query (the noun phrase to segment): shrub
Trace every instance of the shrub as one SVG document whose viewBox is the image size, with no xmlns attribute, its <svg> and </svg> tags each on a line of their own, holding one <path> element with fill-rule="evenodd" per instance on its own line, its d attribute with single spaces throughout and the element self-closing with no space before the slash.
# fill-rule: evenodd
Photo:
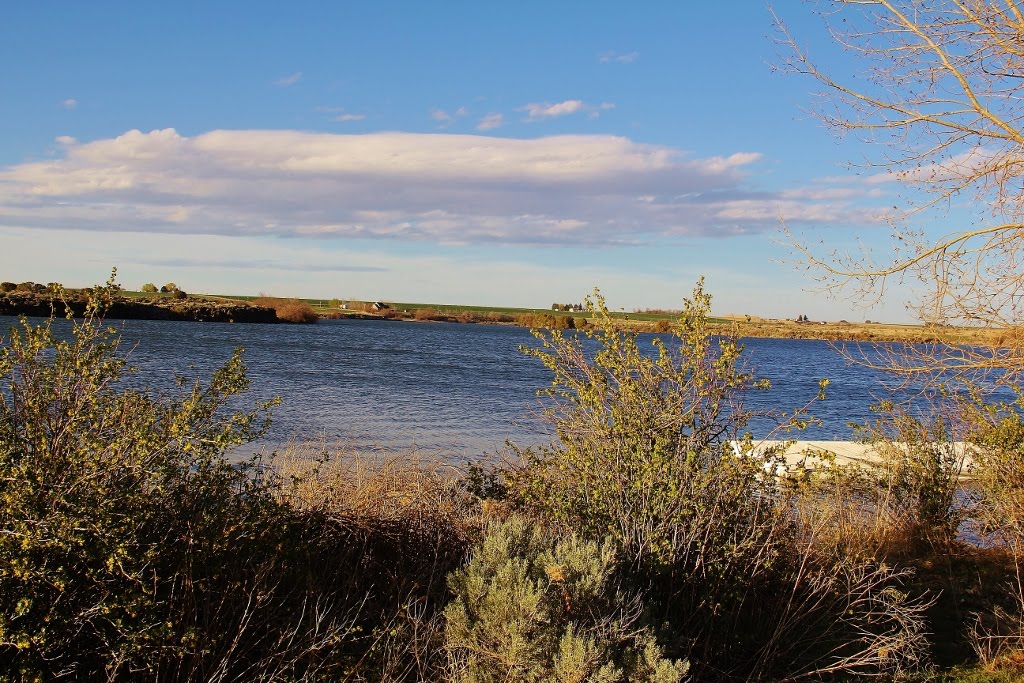
<svg viewBox="0 0 1024 683">
<path fill-rule="evenodd" d="M 187 293 L 179 289 L 177 289 L 172 292 L 172 298 L 176 300 L 184 300 L 188 297 Z"/>
<path fill-rule="evenodd" d="M 619 330 L 599 295 L 588 303 L 591 326 L 583 335 L 566 335 L 558 330 L 536 331 L 540 346 L 523 349 L 552 371 L 551 406 L 546 412 L 558 439 L 552 446 L 520 451 L 521 466 L 506 473 L 511 496 L 538 517 L 592 541 L 609 535 L 618 548 L 623 579 L 642 595 L 649 623 L 669 657 L 689 659 L 700 676 L 771 680 L 886 672 L 918 664 L 925 648 L 921 611 L 927 606 L 899 589 L 906 575 L 862 558 L 842 559 L 813 544 L 813 534 L 801 535 L 778 481 L 764 472 L 775 472 L 778 463 L 773 452 L 754 453 L 750 437 L 741 432 L 751 414 L 742 408 L 741 392 L 762 385 L 740 367 L 741 348 L 734 338 L 712 336 L 709 326 L 710 298 L 699 283 L 670 339 L 653 338 L 653 354 L 640 350 L 636 333 Z M 806 418 L 799 410 L 789 423 L 798 426 Z"/>
<path fill-rule="evenodd" d="M 308 303 L 295 299 L 285 299 L 265 296 L 261 296 L 252 302 L 256 305 L 274 309 L 278 319 L 289 323 L 304 324 L 315 323 L 319 321 L 319 315 Z"/>
<path fill-rule="evenodd" d="M 303 324 L 314 323 L 318 321 L 319 317 L 315 310 L 307 303 L 296 300 L 291 300 L 282 303 L 275 308 L 278 319 L 291 323 L 299 323 Z"/>
<path fill-rule="evenodd" d="M 524 453 L 527 466 L 514 481 L 531 506 L 571 528 L 599 535 L 610 530 L 636 565 L 670 563 L 680 556 L 694 556 L 691 540 L 680 536 L 680 524 L 705 508 L 718 510 L 710 523 L 722 525 L 712 538 L 727 538 L 750 513 L 773 527 L 777 513 L 760 503 L 772 495 L 772 483 L 761 475 L 764 463 L 755 458 L 733 458 L 730 439 L 738 439 L 749 414 L 741 410 L 726 411 L 737 403 L 739 392 L 754 385 L 753 376 L 740 371 L 737 364 L 741 348 L 732 338 L 714 342 L 706 326 L 710 298 L 698 288 L 693 301 L 688 301 L 675 347 L 655 338 L 653 357 L 640 351 L 636 333 L 619 330 L 600 297 L 588 303 L 594 326 L 581 337 L 564 335 L 557 330 L 535 332 L 542 346 L 522 350 L 540 360 L 554 375 L 551 389 L 544 391 L 555 403 L 546 413 L 558 437 L 557 445 Z M 710 553 L 717 545 L 710 538 L 701 541 Z M 583 338 L 596 346 L 595 350 L 584 349 Z M 735 547 L 735 541 L 720 546 Z"/>
<path fill-rule="evenodd" d="M 614 574 L 615 554 L 612 543 L 583 541 L 570 534 L 557 539 L 538 525 L 516 519 L 491 525 L 467 566 L 451 574 L 448 582 L 455 597 L 445 611 L 447 644 L 455 681 L 469 683 L 496 681 L 629 681 L 669 683 L 680 681 L 688 669 L 687 663 L 665 660 L 648 629 L 636 627 L 639 610 L 615 590 Z"/>
<path fill-rule="evenodd" d="M 239 352 L 204 385 L 196 385 L 173 399 L 118 386 L 125 367 L 115 332 L 102 326 L 98 303 L 114 296 L 110 286 L 93 290 L 85 318 L 70 322 L 71 338 L 54 330 L 54 322 L 12 329 L 0 353 L 0 374 L 7 386 L 0 396 L 0 611 L 0 678 L 17 680 L 210 679 L 306 679 L 311 676 L 337 674 L 353 662 L 343 654 L 360 597 L 348 602 L 332 594 L 332 527 L 278 503 L 250 464 L 229 463 L 224 452 L 261 434 L 266 426 L 268 403 L 246 412 L 227 413 L 224 406 L 249 385 Z"/>
<path fill-rule="evenodd" d="M 178 286 L 173 282 L 169 282 L 164 285 L 160 287 L 160 292 L 164 293 L 168 293 L 173 292 L 178 290 Z"/>
<path fill-rule="evenodd" d="M 574 329 L 575 323 L 575 319 L 571 316 L 547 314 L 518 314 L 516 318 L 517 323 L 522 326 L 534 328 L 561 329 Z"/>
<path fill-rule="evenodd" d="M 140 291 L 146 293 L 157 293 L 158 289 L 155 284 L 151 283 L 147 283 L 142 285 Z"/>
<path fill-rule="evenodd" d="M 37 284 L 31 281 L 26 281 L 16 285 L 16 291 L 23 292 L 27 292 L 31 293 L 36 291 Z"/>
<path fill-rule="evenodd" d="M 0 282 L 0 292 L 5 293 L 17 290 L 17 284 L 9 281 Z"/>
</svg>

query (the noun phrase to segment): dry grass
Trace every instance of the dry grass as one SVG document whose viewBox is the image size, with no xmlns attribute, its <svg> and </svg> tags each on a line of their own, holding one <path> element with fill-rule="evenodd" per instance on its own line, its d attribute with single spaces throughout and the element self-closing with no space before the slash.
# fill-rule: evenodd
<svg viewBox="0 0 1024 683">
<path fill-rule="evenodd" d="M 415 450 L 379 453 L 362 453 L 339 446 L 328 448 L 316 443 L 291 444 L 275 456 L 273 465 L 282 482 L 280 495 L 295 507 L 353 520 L 449 525 L 468 533 L 481 526 L 479 501 L 466 491 L 460 471 L 437 455 L 426 455 Z"/>
<path fill-rule="evenodd" d="M 892 492 L 879 487 L 878 479 L 865 472 L 861 467 L 835 465 L 817 470 L 791 488 L 789 502 L 800 535 L 823 551 L 843 555 L 867 558 L 884 558 L 894 554 L 901 554 L 911 543 L 916 527 L 910 510 L 900 506 Z"/>
<path fill-rule="evenodd" d="M 279 483 L 277 490 L 281 500 L 311 517 L 322 518 L 339 531 L 340 545 L 338 571 L 348 573 L 346 594 L 362 597 L 359 627 L 365 635 L 357 644 L 362 655 L 346 681 L 444 681 L 447 661 L 441 612 L 448 600 L 447 576 L 462 564 L 485 522 L 479 501 L 465 490 L 457 470 L 440 459 L 412 451 L 392 453 L 360 453 L 341 447 L 327 448 L 317 443 L 290 444 L 271 461 Z"/>
<path fill-rule="evenodd" d="M 296 299 L 288 299 L 265 296 L 261 296 L 252 302 L 253 304 L 274 309 L 276 315 L 279 320 L 290 323 L 305 324 L 314 323 L 319 320 L 319 315 L 309 304 Z"/>
<path fill-rule="evenodd" d="M 742 337 L 817 339 L 835 341 L 850 341 L 912 343 L 936 343 L 1002 345 L 1008 337 L 1008 331 L 977 328 L 931 328 L 918 325 L 906 325 L 871 323 L 828 322 L 823 324 L 815 321 L 800 323 L 791 320 L 769 321 L 753 318 L 750 323 L 740 320 L 715 326 L 720 332 L 733 331 Z"/>
</svg>

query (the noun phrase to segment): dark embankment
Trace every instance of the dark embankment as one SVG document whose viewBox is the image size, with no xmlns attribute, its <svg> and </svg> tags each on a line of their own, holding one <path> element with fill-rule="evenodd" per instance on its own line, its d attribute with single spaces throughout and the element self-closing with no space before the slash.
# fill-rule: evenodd
<svg viewBox="0 0 1024 683">
<path fill-rule="evenodd" d="M 106 317 L 112 319 L 168 320 L 181 321 L 259 323 L 274 323 L 281 322 L 273 308 L 236 301 L 222 301 L 192 297 L 181 299 L 162 297 L 135 299 L 124 297 L 115 297 L 106 312 Z M 19 315 L 48 317 L 52 314 L 60 315 L 69 308 L 75 316 L 82 316 L 86 307 L 86 297 L 80 293 L 66 292 L 62 298 L 49 293 L 8 292 L 0 295 L 0 315 Z"/>
</svg>

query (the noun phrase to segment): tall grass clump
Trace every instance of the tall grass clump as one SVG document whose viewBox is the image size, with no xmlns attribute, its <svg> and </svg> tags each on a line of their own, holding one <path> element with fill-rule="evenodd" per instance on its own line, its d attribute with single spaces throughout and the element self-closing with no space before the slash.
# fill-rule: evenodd
<svg viewBox="0 0 1024 683">
<path fill-rule="evenodd" d="M 645 620 L 668 658 L 690 661 L 699 679 L 782 680 L 840 675 L 893 673 L 920 665 L 925 651 L 923 603 L 902 590 L 905 573 L 867 558 L 844 557 L 815 542 L 814 534 L 801 534 L 784 490 L 773 475 L 778 464 L 774 452 L 756 453 L 744 428 L 751 414 L 742 407 L 742 393 L 759 385 L 740 363 L 741 346 L 731 337 L 713 337 L 709 328 L 710 296 L 698 285 L 670 339 L 654 339 L 651 353 L 641 350 L 635 333 L 619 330 L 600 297 L 588 303 L 590 327 L 581 337 L 556 330 L 536 331 L 539 346 L 525 348 L 552 372 L 547 415 L 557 437 L 551 446 L 520 451 L 521 465 L 507 474 L 510 495 L 535 517 L 595 543 L 608 536 L 615 545 L 620 585 L 640 596 Z"/>
</svg>

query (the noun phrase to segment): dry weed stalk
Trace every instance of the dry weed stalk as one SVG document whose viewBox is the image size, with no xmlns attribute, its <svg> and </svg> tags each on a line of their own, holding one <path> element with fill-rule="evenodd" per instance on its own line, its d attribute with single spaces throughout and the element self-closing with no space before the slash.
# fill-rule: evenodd
<svg viewBox="0 0 1024 683">
<path fill-rule="evenodd" d="M 426 455 L 415 449 L 398 452 L 362 452 L 340 446 L 330 449 L 315 443 L 290 444 L 273 458 L 273 465 L 282 483 L 280 495 L 298 509 L 313 510 L 353 519 L 366 518 L 384 521 L 443 520 L 449 522 L 474 519 L 479 505 L 466 493 L 457 468 L 437 455 Z"/>
</svg>

